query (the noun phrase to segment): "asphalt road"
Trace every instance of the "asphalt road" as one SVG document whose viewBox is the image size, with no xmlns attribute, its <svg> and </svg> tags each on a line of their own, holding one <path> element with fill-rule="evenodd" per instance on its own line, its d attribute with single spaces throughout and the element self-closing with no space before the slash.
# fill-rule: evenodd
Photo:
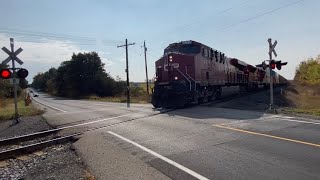
<svg viewBox="0 0 320 180">
<path fill-rule="evenodd" d="M 79 140 L 75 143 L 75 147 L 88 167 L 98 179 L 237 179 L 320 179 L 320 121 L 311 119 L 291 117 L 283 115 L 266 114 L 260 110 L 256 110 L 257 102 L 249 102 L 255 98 L 242 97 L 232 101 L 211 106 L 201 105 L 159 114 L 160 110 L 154 110 L 151 105 L 132 104 L 128 109 L 125 104 L 77 100 L 71 100 L 53 97 L 45 94 L 40 94 L 35 100 L 46 106 L 48 110 L 45 116 L 49 123 L 55 126 L 64 126 L 81 122 L 104 120 L 96 124 L 90 124 L 81 128 L 109 125 L 129 120 L 131 121 L 87 133 L 81 136 Z M 266 92 L 262 92 L 260 96 L 264 96 Z M 258 101 L 262 107 L 264 102 Z"/>
</svg>

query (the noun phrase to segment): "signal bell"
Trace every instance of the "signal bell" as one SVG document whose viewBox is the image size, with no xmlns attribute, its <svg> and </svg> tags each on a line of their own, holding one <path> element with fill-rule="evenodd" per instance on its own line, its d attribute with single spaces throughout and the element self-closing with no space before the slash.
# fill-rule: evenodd
<svg viewBox="0 0 320 180">
<path fill-rule="evenodd" d="M 8 69 L 4 69 L 0 70 L 0 75 L 2 79 L 7 79 L 11 78 L 11 74 L 12 74 L 10 70 Z"/>
</svg>

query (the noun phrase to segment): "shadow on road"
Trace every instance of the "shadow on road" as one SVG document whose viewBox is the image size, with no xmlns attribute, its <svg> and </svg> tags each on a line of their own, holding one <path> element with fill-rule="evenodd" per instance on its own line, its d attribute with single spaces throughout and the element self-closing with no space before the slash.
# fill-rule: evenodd
<svg viewBox="0 0 320 180">
<path fill-rule="evenodd" d="M 240 96 L 226 102 L 212 103 L 208 105 L 202 105 L 190 107 L 166 113 L 171 116 L 179 116 L 198 119 L 221 118 L 226 119 L 245 120 L 252 119 L 257 119 L 264 115 L 269 108 L 270 100 L 270 91 L 260 91 L 262 92 L 255 93 L 250 95 Z M 274 88 L 274 103 L 276 108 L 286 106 L 290 103 L 288 99 L 282 98 L 282 87 Z"/>
</svg>

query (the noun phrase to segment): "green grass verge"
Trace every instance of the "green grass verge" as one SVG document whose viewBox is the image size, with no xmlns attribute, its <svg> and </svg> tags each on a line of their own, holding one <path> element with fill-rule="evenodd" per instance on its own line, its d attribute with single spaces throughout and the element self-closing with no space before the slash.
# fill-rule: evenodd
<svg viewBox="0 0 320 180">
<path fill-rule="evenodd" d="M 286 112 L 300 114 L 307 114 L 315 116 L 320 116 L 320 109 L 312 109 L 296 108 L 284 108 L 286 109 L 282 109 Z"/>
<path fill-rule="evenodd" d="M 111 102 L 126 103 L 127 101 L 127 97 L 125 96 L 109 97 L 105 97 L 91 96 L 87 96 L 89 97 L 84 97 L 84 99 L 92 100 L 96 101 Z M 149 96 L 145 95 L 146 96 L 135 97 L 131 97 L 131 103 L 135 103 L 144 104 L 150 103 L 150 101 L 151 101 Z"/>
<path fill-rule="evenodd" d="M 37 108 L 31 104 L 29 106 L 25 106 L 24 101 L 25 100 L 19 100 L 18 103 L 18 112 L 21 118 L 22 117 L 27 116 L 31 116 L 40 115 L 44 113 L 44 111 Z M 1 106 L 0 109 L 0 120 L 9 120 L 13 118 L 15 111 L 14 103 L 13 99 L 7 99 L 5 100 L 1 99 L 1 101 L 8 103 L 4 106 Z"/>
</svg>

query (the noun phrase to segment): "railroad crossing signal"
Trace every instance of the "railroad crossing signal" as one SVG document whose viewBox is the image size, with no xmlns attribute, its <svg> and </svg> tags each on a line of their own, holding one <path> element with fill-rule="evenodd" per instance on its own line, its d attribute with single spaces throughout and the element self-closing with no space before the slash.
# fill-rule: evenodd
<svg viewBox="0 0 320 180">
<path fill-rule="evenodd" d="M 275 60 L 270 60 L 269 65 L 269 66 L 271 69 L 275 69 L 276 65 Z"/>
<path fill-rule="evenodd" d="M 11 73 L 10 69 L 1 69 L 0 72 L 0 77 L 3 79 L 16 78 L 16 77 L 12 77 L 12 71 Z M 25 78 L 28 76 L 28 70 L 24 69 L 25 68 L 21 68 L 17 71 L 17 78 L 18 78 L 24 79 Z M 17 80 L 19 79 L 15 79 Z"/>
<path fill-rule="evenodd" d="M 268 68 L 269 67 L 272 69 L 278 68 L 276 69 L 281 70 L 282 66 L 287 65 L 288 62 L 282 62 L 280 59 L 279 61 L 273 60 L 270 61 L 271 60 L 266 60 L 264 61 L 260 64 L 256 65 L 256 67 L 262 67 L 264 70 Z M 269 61 L 269 64 L 268 66 L 265 61 Z"/>
<path fill-rule="evenodd" d="M 14 97 L 15 111 L 14 120 L 13 124 L 17 124 L 19 121 L 18 122 L 19 116 L 18 112 L 17 99 L 17 90 L 18 78 L 17 80 L 16 76 L 23 78 L 27 77 L 28 73 L 29 72 L 25 69 L 19 68 L 21 69 L 17 72 L 16 73 L 17 68 L 15 66 L 15 62 L 19 63 L 21 66 L 23 63 L 23 61 L 18 58 L 17 55 L 21 53 L 23 50 L 24 49 L 20 48 L 15 51 L 14 50 L 14 39 L 12 38 L 10 38 L 10 43 L 11 51 L 5 47 L 2 48 L 3 51 L 9 55 L 10 56 L 3 61 L 2 60 L 2 65 L 4 65 L 8 64 L 11 60 L 12 64 L 12 68 L 10 68 L 12 71 L 13 76 L 12 81 L 12 83 L 14 87 Z M 8 69 L 5 69 L 1 70 L 1 78 L 7 78 L 5 79 L 11 78 L 11 71 Z"/>
<path fill-rule="evenodd" d="M 9 79 L 10 78 L 12 73 L 11 72 L 9 69 L 3 69 L 1 70 L 0 71 L 0 75 L 2 79 Z"/>
<path fill-rule="evenodd" d="M 272 45 L 272 39 L 270 38 L 268 39 L 269 47 L 269 56 L 271 60 L 272 58 L 272 52 L 275 56 L 276 58 L 277 56 L 277 52 L 276 54 L 275 48 L 277 44 L 277 39 Z"/>
<path fill-rule="evenodd" d="M 276 66 L 278 70 L 281 70 L 282 66 L 287 65 L 287 62 L 283 62 L 282 64 L 281 59 L 280 61 L 276 61 Z"/>
</svg>

